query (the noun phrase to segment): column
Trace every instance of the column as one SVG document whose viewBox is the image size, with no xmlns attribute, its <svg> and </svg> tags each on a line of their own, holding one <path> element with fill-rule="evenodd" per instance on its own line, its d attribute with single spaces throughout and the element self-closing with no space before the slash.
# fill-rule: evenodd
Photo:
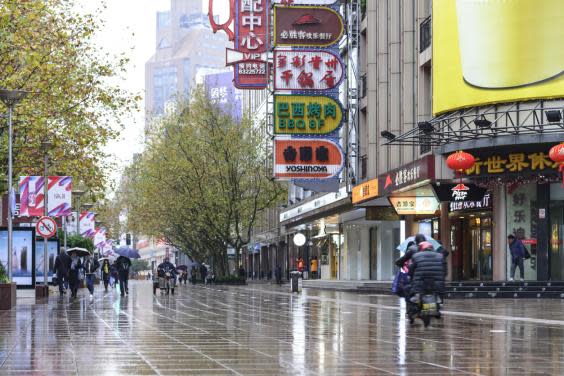
<svg viewBox="0 0 564 376">
<path fill-rule="evenodd" d="M 550 197 L 550 184 L 537 184 L 537 213 L 535 213 L 537 222 L 537 253 L 536 257 L 537 267 L 537 280 L 542 281 L 549 280 L 550 275 L 549 260 L 549 240 L 550 236 L 549 221 Z M 544 209 L 544 217 L 542 217 L 538 214 Z"/>
<path fill-rule="evenodd" d="M 505 185 L 496 185 L 493 189 L 493 270 L 493 281 L 501 281 L 506 280 L 507 246 L 507 229 L 506 206 L 506 198 Z"/>
<path fill-rule="evenodd" d="M 444 202 L 440 204 L 440 240 L 445 248 L 450 252 L 452 251 L 450 232 L 450 224 L 448 206 L 449 208 L 449 202 Z M 447 259 L 447 274 L 446 281 L 452 281 L 452 254 Z"/>
</svg>

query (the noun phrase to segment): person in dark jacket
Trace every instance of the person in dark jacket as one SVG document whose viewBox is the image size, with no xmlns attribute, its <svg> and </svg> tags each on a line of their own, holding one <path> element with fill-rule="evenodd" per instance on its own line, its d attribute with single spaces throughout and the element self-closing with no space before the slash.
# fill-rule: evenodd
<svg viewBox="0 0 564 376">
<path fill-rule="evenodd" d="M 131 266 L 131 262 L 129 258 L 124 256 L 119 256 L 116 261 L 118 270 L 120 290 L 121 296 L 128 294 L 128 287 L 129 269 Z"/>
<path fill-rule="evenodd" d="M 244 267 L 241 265 L 239 268 L 238 272 L 240 280 L 241 279 L 246 279 L 246 273 Z"/>
<path fill-rule="evenodd" d="M 90 293 L 90 299 L 93 299 L 94 284 L 96 277 L 95 273 L 99 267 L 99 262 L 92 256 L 88 256 L 85 261 L 83 266 L 85 273 L 86 284 L 88 289 Z"/>
<path fill-rule="evenodd" d="M 280 285 L 282 284 L 282 270 L 280 265 L 277 265 L 275 269 L 275 274 L 276 282 L 279 286 Z"/>
<path fill-rule="evenodd" d="M 202 263 L 200 267 L 200 276 L 202 280 L 203 283 L 206 284 L 207 269 L 207 267 Z"/>
<path fill-rule="evenodd" d="M 404 255 L 397 259 L 395 263 L 396 265 L 397 266 L 401 268 L 405 263 L 407 261 L 411 260 L 412 256 L 416 253 L 418 252 L 418 247 L 422 242 L 426 241 L 426 239 L 425 235 L 421 234 L 416 234 L 415 237 L 415 242 L 410 242 Z"/>
<path fill-rule="evenodd" d="M 410 277 L 410 295 L 420 294 L 428 290 L 440 294 L 444 291 L 445 279 L 445 261 L 442 254 L 434 251 L 433 245 L 428 242 L 423 242 L 419 244 L 420 251 L 413 255 L 409 271 Z"/>
<path fill-rule="evenodd" d="M 59 255 L 56 257 L 54 267 L 54 274 L 56 272 L 59 289 L 60 294 L 66 294 L 66 288 L 68 287 L 69 271 L 70 264 L 71 260 L 66 251 L 61 251 Z"/>
<path fill-rule="evenodd" d="M 511 255 L 512 262 L 510 272 L 510 281 L 513 281 L 515 275 L 516 267 L 519 267 L 521 279 L 519 280 L 524 281 L 524 260 L 526 252 L 523 243 L 512 234 L 508 235 L 508 243 Z"/>
<path fill-rule="evenodd" d="M 102 278 L 106 293 L 108 290 L 108 286 L 110 278 L 111 268 L 111 266 L 108 259 L 104 259 L 101 266 Z"/>
<path fill-rule="evenodd" d="M 69 269 L 69 286 L 71 290 L 71 298 L 73 299 L 77 297 L 77 293 L 80 282 L 79 276 L 79 272 L 82 266 L 80 259 L 76 252 L 71 252 L 70 258 Z"/>
</svg>

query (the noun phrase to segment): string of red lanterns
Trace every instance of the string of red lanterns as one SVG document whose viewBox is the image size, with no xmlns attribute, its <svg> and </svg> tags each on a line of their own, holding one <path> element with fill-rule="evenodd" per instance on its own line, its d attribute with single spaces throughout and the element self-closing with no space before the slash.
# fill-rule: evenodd
<svg viewBox="0 0 564 376">
<path fill-rule="evenodd" d="M 549 158 L 553 161 L 559 164 L 559 170 L 561 173 L 562 171 L 563 179 L 562 185 L 564 189 L 564 143 L 560 143 L 560 144 L 554 146 L 550 149 L 549 154 Z"/>
</svg>

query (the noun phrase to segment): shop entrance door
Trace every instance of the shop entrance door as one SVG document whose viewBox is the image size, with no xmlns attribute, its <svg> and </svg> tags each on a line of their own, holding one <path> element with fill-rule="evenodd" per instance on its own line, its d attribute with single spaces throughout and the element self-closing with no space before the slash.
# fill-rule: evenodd
<svg viewBox="0 0 564 376">
<path fill-rule="evenodd" d="M 550 272 L 550 279 L 556 281 L 560 281 L 564 280 L 564 246 L 563 242 L 564 232 L 564 202 L 560 201 L 552 201 L 550 208 L 550 250 L 549 254 Z"/>
<path fill-rule="evenodd" d="M 474 215 L 466 217 L 462 217 L 451 222 L 452 266 L 454 280 L 491 280 L 493 276 L 492 242 L 491 217 L 478 217 Z"/>
</svg>

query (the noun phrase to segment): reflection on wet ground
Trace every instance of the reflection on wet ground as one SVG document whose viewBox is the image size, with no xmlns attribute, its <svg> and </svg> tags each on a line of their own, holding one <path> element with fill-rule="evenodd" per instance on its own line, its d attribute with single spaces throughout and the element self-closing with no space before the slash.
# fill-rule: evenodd
<svg viewBox="0 0 564 376">
<path fill-rule="evenodd" d="M 19 299 L 17 309 L 0 313 L 0 375 L 277 375 L 281 374 L 302 375 L 465 375 L 564 375 L 564 321 L 561 317 L 563 303 L 559 300 L 469 300 L 447 301 L 444 316 L 426 329 L 420 324 L 411 327 L 404 318 L 405 311 L 400 300 L 394 297 L 307 290 L 298 295 L 289 293 L 287 286 L 253 285 L 244 287 L 204 286 L 180 286 L 175 296 L 152 295 L 150 282 L 131 282 L 131 294 L 123 299 L 115 292 L 104 294 L 98 286 L 93 302 L 88 299 L 86 291 L 73 303 L 66 297 L 51 296 L 48 304 L 34 304 L 34 299 Z"/>
</svg>

